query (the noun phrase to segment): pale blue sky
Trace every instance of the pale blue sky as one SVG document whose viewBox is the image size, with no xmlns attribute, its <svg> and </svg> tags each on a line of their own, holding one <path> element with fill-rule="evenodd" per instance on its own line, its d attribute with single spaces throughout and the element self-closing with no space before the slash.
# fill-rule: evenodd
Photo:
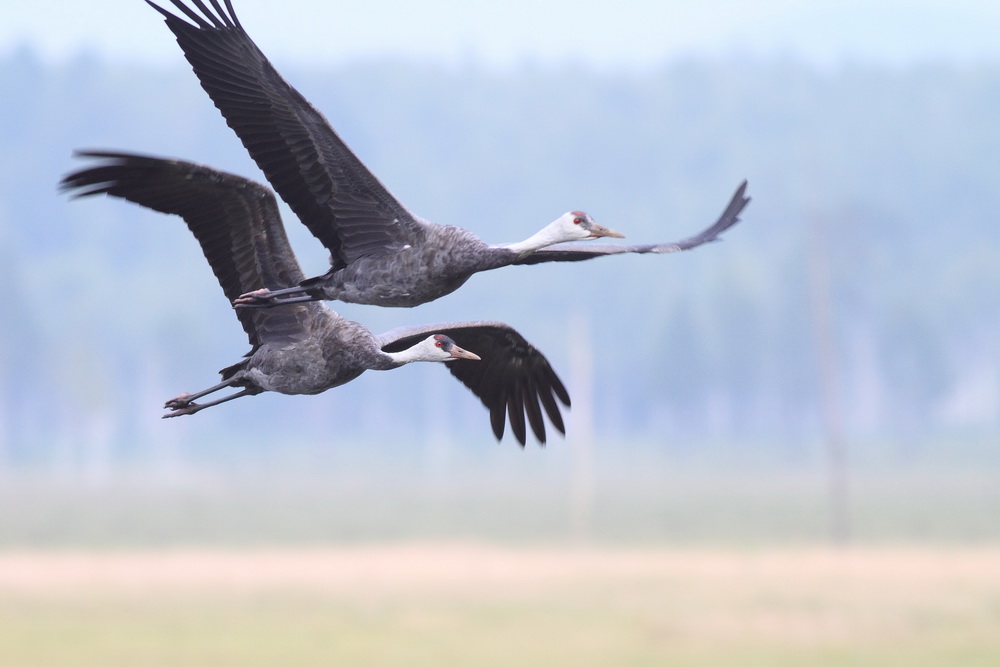
<svg viewBox="0 0 1000 667">
<path fill-rule="evenodd" d="M 811 2 L 788 0 L 703 0 L 672 2 L 649 0 L 511 0 L 482 2 L 475 0 L 370 0 L 366 2 L 342 2 L 338 0 L 233 0 L 243 24 L 270 57 L 290 65 L 313 61 L 336 65 L 356 58 L 398 55 L 456 63 L 472 58 L 490 66 L 507 67 L 528 60 L 545 64 L 577 61 L 602 67 L 646 66 L 687 53 L 710 54 L 740 53 L 797 55 L 825 65 L 848 59 L 897 64 L 926 59 L 944 59 L 963 62 L 1000 61 L 1000 3 L 995 0 L 822 0 Z M 141 0 L 49 0 L 39 3 L 4 0 L 0 34 L 0 56 L 28 43 L 47 59 L 63 59 L 85 49 L 115 58 L 166 64 L 177 62 L 178 52 L 157 14 Z"/>
</svg>

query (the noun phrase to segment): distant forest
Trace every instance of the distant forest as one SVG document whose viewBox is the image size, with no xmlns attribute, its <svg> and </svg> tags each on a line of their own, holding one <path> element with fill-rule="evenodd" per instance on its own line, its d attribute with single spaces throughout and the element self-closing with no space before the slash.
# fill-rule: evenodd
<svg viewBox="0 0 1000 667">
<path fill-rule="evenodd" d="M 413 212 L 434 222 L 463 225 L 491 243 L 521 240 L 566 210 L 583 209 L 636 242 L 678 240 L 712 223 L 744 177 L 753 201 L 723 242 L 678 255 L 613 257 L 575 265 L 509 268 L 475 277 L 456 294 L 414 310 L 328 305 L 376 330 L 441 320 L 500 319 L 513 324 L 546 353 L 589 414 L 577 416 L 602 440 L 682 449 L 713 442 L 775 442 L 793 453 L 818 437 L 831 418 L 851 437 L 909 440 L 931 434 L 1000 434 L 1000 69 L 926 64 L 903 69 L 850 65 L 828 72 L 790 61 L 685 60 L 638 74 L 599 73 L 577 68 L 492 71 L 473 66 L 455 69 L 389 60 L 307 70 L 278 67 L 327 117 L 354 150 Z M 5 315 L 0 333 L 0 453 L 14 465 L 96 456 L 141 461 L 166 446 L 197 456 L 300 442 L 351 441 L 405 443 L 433 438 L 491 443 L 487 413 L 443 368 L 423 367 L 375 374 L 315 397 L 257 396 L 178 420 L 159 420 L 164 399 L 216 383 L 216 373 L 250 349 L 216 282 L 183 223 L 116 200 L 70 201 L 55 190 L 60 176 L 84 163 L 71 157 L 73 149 L 110 148 L 183 158 L 264 180 L 179 55 L 175 69 L 142 69 L 83 56 L 56 67 L 25 50 L 0 61 L 0 277 Z M 285 219 L 308 275 L 324 271 L 324 250 L 286 208 Z"/>
</svg>

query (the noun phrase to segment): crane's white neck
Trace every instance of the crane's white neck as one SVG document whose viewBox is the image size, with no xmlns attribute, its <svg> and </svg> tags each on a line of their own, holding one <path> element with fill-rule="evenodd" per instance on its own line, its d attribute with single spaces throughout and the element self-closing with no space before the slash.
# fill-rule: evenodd
<svg viewBox="0 0 1000 667">
<path fill-rule="evenodd" d="M 574 239 L 567 238 L 563 228 L 562 220 L 561 218 L 554 221 L 527 239 L 519 242 L 502 246 L 505 248 L 516 253 L 521 257 L 526 256 L 544 247 Z"/>
<path fill-rule="evenodd" d="M 421 344 L 418 344 L 399 352 L 383 352 L 386 356 L 390 358 L 394 368 L 400 366 L 410 363 L 422 361 L 438 361 L 441 359 L 435 358 L 429 358 L 423 349 Z"/>
</svg>

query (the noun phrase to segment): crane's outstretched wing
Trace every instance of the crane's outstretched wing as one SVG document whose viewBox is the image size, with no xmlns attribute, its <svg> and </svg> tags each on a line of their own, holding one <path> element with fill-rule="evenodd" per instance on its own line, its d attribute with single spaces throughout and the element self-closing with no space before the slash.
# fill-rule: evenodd
<svg viewBox="0 0 1000 667">
<path fill-rule="evenodd" d="M 76 155 L 100 160 L 99 165 L 71 173 L 62 179 L 60 187 L 78 197 L 102 194 L 120 198 L 163 213 L 179 215 L 197 239 L 229 301 L 248 291 L 265 287 L 276 289 L 296 285 L 304 276 L 288 242 L 273 192 L 259 183 L 194 163 L 119 152 L 81 151 Z M 263 342 L 294 338 L 304 335 L 304 321 L 312 311 L 301 307 L 284 306 L 272 309 L 237 310 L 237 314 L 255 350 Z"/>
<path fill-rule="evenodd" d="M 724 211 L 714 224 L 693 236 L 677 242 L 657 244 L 638 245 L 582 244 L 563 244 L 541 249 L 513 262 L 521 265 L 560 261 L 566 262 L 586 260 L 609 255 L 633 253 L 642 254 L 666 254 L 691 249 L 706 243 L 721 240 L 718 236 L 737 223 L 740 214 L 751 199 L 744 194 L 748 183 L 744 181 L 738 188 Z"/>
<path fill-rule="evenodd" d="M 542 412 L 543 408 L 551 423 L 564 435 L 566 430 L 556 399 L 570 407 L 570 398 L 563 384 L 543 354 L 523 338 L 515 329 L 501 322 L 466 322 L 398 328 L 378 336 L 384 352 L 399 352 L 433 333 L 447 334 L 461 347 L 480 356 L 480 361 L 453 360 L 446 363 L 450 372 L 475 394 L 489 410 L 493 431 L 498 441 L 503 437 L 506 417 L 510 420 L 511 429 L 522 447 L 526 441 L 526 418 L 540 444 L 547 442 Z"/>
<path fill-rule="evenodd" d="M 318 110 L 282 78 L 243 29 L 229 0 L 222 9 L 219 0 L 211 0 L 214 12 L 201 0 L 190 0 L 198 12 L 178 0 L 170 0 L 193 24 L 146 0 L 163 15 L 203 87 L 275 189 L 307 227 L 330 250 L 332 267 L 337 270 L 361 257 L 397 251 L 422 241 L 423 228 L 349 149 Z"/>
</svg>

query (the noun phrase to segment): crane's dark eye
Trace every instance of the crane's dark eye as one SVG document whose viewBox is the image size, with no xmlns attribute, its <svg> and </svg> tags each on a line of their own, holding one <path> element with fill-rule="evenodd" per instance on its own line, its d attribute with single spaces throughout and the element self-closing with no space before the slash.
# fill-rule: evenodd
<svg viewBox="0 0 1000 667">
<path fill-rule="evenodd" d="M 443 343 L 439 340 L 435 342 L 436 347 L 440 348 L 443 347 Z"/>
<path fill-rule="evenodd" d="M 576 217 L 573 221 L 574 224 L 579 225 L 582 223 L 582 219 L 580 217 Z"/>
</svg>

